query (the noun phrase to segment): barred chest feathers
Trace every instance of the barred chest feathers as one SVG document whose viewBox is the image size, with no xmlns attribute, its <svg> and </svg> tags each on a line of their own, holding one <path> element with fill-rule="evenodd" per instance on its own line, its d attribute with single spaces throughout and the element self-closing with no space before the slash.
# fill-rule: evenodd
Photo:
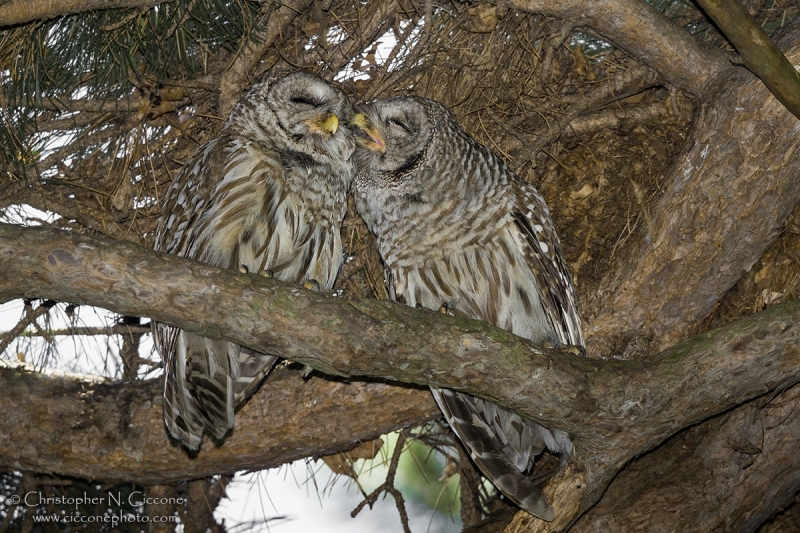
<svg viewBox="0 0 800 533">
<path fill-rule="evenodd" d="M 294 281 L 316 280 L 325 288 L 332 287 L 343 254 L 339 231 L 346 207 L 346 175 L 333 180 L 327 177 L 333 172 L 321 165 L 289 166 L 276 154 L 263 151 L 259 146 L 233 139 L 229 147 L 231 154 L 223 179 L 217 184 L 215 192 L 217 202 L 202 214 L 199 222 L 193 255 L 210 264 L 224 264 L 232 269 L 244 264 L 251 272 L 262 272 L 266 269 L 279 278 Z M 284 179 L 275 179 L 276 174 Z"/>
</svg>

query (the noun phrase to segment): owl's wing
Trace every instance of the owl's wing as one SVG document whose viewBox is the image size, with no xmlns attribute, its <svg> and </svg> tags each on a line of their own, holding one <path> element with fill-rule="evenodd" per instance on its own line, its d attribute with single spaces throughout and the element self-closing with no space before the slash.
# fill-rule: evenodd
<svg viewBox="0 0 800 533">
<path fill-rule="evenodd" d="M 193 232 L 202 213 L 212 202 L 213 182 L 210 178 L 217 169 L 213 164 L 214 160 L 211 156 L 220 140 L 215 139 L 198 149 L 177 176 L 168 190 L 155 238 L 154 249 L 175 255 L 186 256 L 191 245 Z M 185 334 L 179 329 L 165 324 L 153 322 L 152 329 L 156 348 L 161 356 L 164 368 L 163 409 L 165 423 L 173 437 L 180 440 L 191 450 L 199 449 L 205 424 L 200 412 L 201 407 L 194 396 L 187 380 L 187 355 Z"/>
<path fill-rule="evenodd" d="M 219 439 L 234 425 L 234 409 L 252 394 L 275 363 L 277 357 L 256 353 L 226 341 L 205 338 L 165 324 L 154 323 L 153 330 L 156 347 L 162 358 L 165 370 L 163 408 L 165 422 L 171 434 L 190 449 L 199 449 L 205 427 Z M 226 166 L 226 144 L 231 140 L 221 136 L 200 148 L 187 163 L 168 191 L 156 236 L 154 248 L 167 253 L 194 258 L 201 218 L 215 207 L 216 186 L 223 179 Z M 230 261 L 215 266 L 229 267 Z"/>
<path fill-rule="evenodd" d="M 162 214 L 155 237 L 154 250 L 184 257 L 191 257 L 190 251 L 200 217 L 212 206 L 216 184 L 221 179 L 225 164 L 223 151 L 226 138 L 220 137 L 210 141 L 198 149 L 185 165 L 168 190 L 162 209 Z"/>
<path fill-rule="evenodd" d="M 580 317 L 577 311 L 577 299 L 570 274 L 561 252 L 561 246 L 544 200 L 533 187 L 523 182 L 515 180 L 514 191 L 517 209 L 512 213 L 514 226 L 518 233 L 516 241 L 522 243 L 522 252 L 530 269 L 536 278 L 538 294 L 548 320 L 562 344 L 584 347 L 584 342 Z"/>
<path fill-rule="evenodd" d="M 552 430 L 488 401 L 452 390 L 431 389 L 435 398 L 451 426 L 460 438 L 476 464 L 499 490 L 531 514 L 548 521 L 553 520 L 553 511 L 541 489 L 533 482 L 529 474 L 535 458 L 546 448 L 565 457 L 569 455 L 572 445 L 567 434 L 559 430 Z M 561 343 L 583 347 L 583 339 L 580 318 L 577 312 L 576 297 L 569 272 L 561 254 L 560 244 L 544 201 L 533 188 L 521 182 L 515 182 L 512 188 L 511 216 L 503 231 L 511 232 L 509 242 L 516 242 L 526 263 L 536 280 L 538 296 L 547 321 Z"/>
</svg>

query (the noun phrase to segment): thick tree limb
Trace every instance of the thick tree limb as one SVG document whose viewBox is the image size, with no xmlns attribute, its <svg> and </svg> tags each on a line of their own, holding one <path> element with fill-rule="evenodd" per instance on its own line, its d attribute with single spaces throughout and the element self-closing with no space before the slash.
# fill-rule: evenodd
<svg viewBox="0 0 800 533">
<path fill-rule="evenodd" d="M 138 7 L 149 8 L 169 0 L 12 0 L 0 5 L 0 28 L 22 24 L 36 20 L 45 20 L 65 15 L 100 9 L 112 9 Z"/>
<path fill-rule="evenodd" d="M 153 381 L 134 384 L 96 383 L 0 367 L 0 445 L 5 450 L 0 456 L 0 469 L 52 473 L 113 482 L 166 483 L 277 466 L 293 460 L 348 449 L 358 442 L 413 423 L 421 423 L 441 416 L 428 391 L 371 383 L 340 383 L 313 377 L 306 382 L 298 372 L 279 368 L 272 374 L 259 392 L 237 413 L 236 428 L 221 447 L 206 441 L 200 453 L 191 458 L 177 442 L 169 440 L 163 421 L 160 384 Z"/>
<path fill-rule="evenodd" d="M 652 69 L 642 67 L 635 69 L 627 69 L 614 76 L 609 76 L 607 82 L 599 85 L 588 94 L 574 99 L 563 116 L 552 122 L 551 127 L 541 132 L 536 138 L 535 143 L 540 146 L 546 146 L 565 135 L 584 135 L 601 128 L 615 128 L 624 120 L 653 120 L 657 114 L 667 112 L 667 106 L 652 103 L 639 106 L 627 106 L 623 109 L 599 109 L 624 98 L 644 91 L 661 83 L 659 77 Z"/>
<path fill-rule="evenodd" d="M 659 205 L 642 240 L 638 241 L 633 236 L 619 264 L 623 265 L 604 288 L 607 292 L 596 297 L 585 309 L 600 310 L 589 323 L 596 339 L 604 335 L 615 337 L 606 346 L 606 353 L 613 353 L 613 346 L 624 344 L 626 336 L 632 337 L 643 333 L 655 339 L 655 344 L 662 347 L 685 336 L 708 308 L 708 301 L 715 302 L 717 297 L 738 278 L 739 274 L 757 259 L 770 242 L 782 220 L 779 215 L 769 215 L 763 223 L 758 221 L 759 209 L 771 208 L 769 195 L 773 194 L 787 204 L 793 200 L 786 196 L 792 192 L 784 186 L 773 189 L 774 179 L 792 167 L 791 154 L 781 154 L 779 150 L 796 145 L 792 131 L 779 143 L 776 139 L 786 132 L 785 124 L 772 106 L 759 107 L 758 98 L 768 103 L 769 97 L 746 95 L 743 100 L 729 99 L 726 108 L 716 101 L 705 108 L 703 117 L 688 146 L 687 154 L 694 150 L 693 159 L 685 154 L 685 161 L 705 163 L 704 148 L 711 152 L 728 149 L 724 154 L 702 166 L 683 166 L 678 170 L 674 169 L 666 179 L 675 183 L 675 189 L 667 187 L 667 198 L 676 189 L 681 189 L 681 194 L 675 194 Z M 599 459 L 593 462 L 592 454 L 599 458 L 607 450 L 594 448 L 591 441 L 586 441 L 584 433 L 578 440 L 579 459 L 583 461 L 574 463 L 571 470 L 560 475 L 561 483 L 550 485 L 553 490 L 569 489 L 569 481 L 576 480 L 593 489 L 603 486 L 604 475 L 618 468 L 615 462 L 630 451 L 611 456 L 611 468 L 601 463 Z M 753 207 L 748 206 L 738 214 L 734 211 L 754 198 L 743 184 L 763 172 L 759 166 L 748 176 L 736 175 L 741 161 L 731 160 L 730 154 L 752 150 L 764 159 L 758 137 L 764 134 L 764 128 L 777 130 L 773 136 L 767 136 L 767 158 L 771 157 L 775 169 L 758 179 L 759 187 L 765 187 L 767 199 L 759 198 Z M 717 225 L 711 224 L 712 230 L 721 232 L 725 237 L 720 241 L 724 250 L 717 255 L 715 250 L 703 247 L 709 243 L 686 241 L 687 232 L 692 235 L 696 224 L 704 224 L 721 205 L 724 213 L 719 216 L 726 219 Z M 561 516 L 574 516 L 594 498 L 594 494 L 565 490 L 551 495 Z M 663 257 L 649 249 L 647 239 L 653 235 L 661 236 L 661 253 L 675 249 L 673 242 L 678 243 L 684 255 L 670 257 L 673 261 L 667 264 L 668 273 L 648 278 L 648 271 L 638 268 L 649 263 L 655 268 L 663 268 Z M 677 218 L 684 218 L 672 229 L 659 229 L 656 223 L 663 225 L 675 221 L 668 215 L 684 205 L 688 199 L 707 198 L 707 202 L 699 207 L 697 214 L 688 207 Z M 738 253 L 731 264 L 724 259 L 726 253 L 737 245 L 738 233 L 748 226 L 757 226 L 751 243 L 738 243 Z M 668 303 L 658 289 L 641 285 L 652 281 L 669 283 L 663 287 L 678 287 L 686 290 Z M 630 291 L 620 299 L 609 304 L 618 289 L 615 283 L 620 280 L 632 282 L 621 292 Z M 604 442 L 606 432 L 610 432 L 612 427 L 622 428 L 623 434 L 628 426 L 612 420 L 606 430 L 600 430 L 595 438 Z M 739 91 L 749 79 L 745 75 L 738 81 L 734 79 L 726 88 L 730 92 Z M 751 218 L 737 227 L 724 228 L 729 219 L 735 220 L 742 213 Z M 640 321 L 636 313 L 641 313 L 642 301 L 647 301 L 649 306 L 662 301 Z M 614 322 L 621 316 L 626 316 L 630 309 L 637 310 L 631 322 Z M 729 149 L 739 136 L 752 145 L 738 145 L 737 149 Z M 568 418 L 562 421 L 564 426 L 584 423 Z M 699 222 L 685 220 L 687 213 L 698 216 Z M 782 166 L 778 155 L 786 155 L 789 165 Z M 728 114 L 737 120 L 722 121 L 720 117 Z M 649 258 L 636 256 L 643 248 Z M 640 326 L 651 324 L 653 328 L 643 331 Z M 584 428 L 589 428 L 597 420 L 591 420 Z M 633 259 L 634 267 L 623 266 Z M 501 370 L 506 370 L 513 367 L 500 365 Z M 748 124 L 742 135 L 741 124 Z M 748 128 L 757 129 L 756 133 L 748 133 Z M 608 438 L 608 442 L 616 442 L 613 435 Z M 737 191 L 738 197 L 731 197 L 732 191 Z M 718 129 L 722 123 L 728 131 Z M 723 427 L 717 435 L 724 437 Z M 726 268 L 720 277 L 720 266 Z M 615 320 L 602 321 L 609 316 Z M 643 437 L 634 431 L 636 438 Z M 570 507 L 574 509 L 573 513 L 567 512 Z M 789 180 L 794 175 L 785 175 Z"/>
<path fill-rule="evenodd" d="M 573 435 L 577 451 L 576 460 L 550 484 L 551 500 L 558 511 L 554 527 L 565 527 L 598 499 L 608 482 L 632 458 L 653 447 L 682 428 L 769 391 L 800 382 L 800 303 L 777 307 L 721 329 L 695 337 L 649 361 L 597 361 L 532 347 L 529 342 L 477 321 L 461 320 L 384 301 L 348 301 L 317 294 L 293 285 L 224 270 L 148 250 L 126 242 L 111 242 L 49 229 L 0 225 L 0 260 L 7 278 L 0 281 L 0 299 L 40 296 L 109 308 L 124 314 L 145 314 L 209 336 L 226 338 L 264 352 L 280 354 L 331 374 L 379 376 L 398 381 L 455 388 L 495 400 L 550 426 L 565 429 Z"/>
<path fill-rule="evenodd" d="M 574 119 L 567 125 L 567 134 L 574 136 L 586 135 L 598 131 L 616 128 L 625 123 L 640 123 L 646 121 L 656 121 L 672 112 L 669 106 L 671 102 L 655 102 L 627 106 L 623 109 L 612 107 L 584 115 Z"/>
<path fill-rule="evenodd" d="M 653 209 L 646 226 L 640 227 L 617 258 L 616 267 L 600 286 L 583 293 L 583 309 L 589 312 L 588 328 L 600 334 L 590 337 L 590 354 L 620 354 L 628 340 L 650 339 L 653 346 L 636 355 L 645 356 L 690 334 L 712 311 L 718 300 L 763 253 L 780 232 L 784 220 L 797 201 L 797 162 L 793 154 L 798 142 L 796 121 L 753 77 L 742 71 L 724 81 L 702 107 L 681 159 L 665 178 L 665 195 Z M 723 477 L 716 491 L 705 483 L 690 489 L 692 480 L 682 481 L 662 466 L 661 475 L 652 485 L 674 487 L 696 505 L 682 504 L 687 516 L 697 518 L 695 532 L 717 528 L 703 512 L 709 510 L 700 498 L 690 496 L 700 489 L 715 495 L 714 509 L 741 509 L 727 515 L 725 528 L 732 531 L 748 530 L 779 507 L 782 498 L 771 499 L 762 488 L 792 495 L 799 488 L 789 461 L 794 449 L 789 439 L 775 439 L 771 453 L 765 453 L 738 478 L 737 491 L 728 490 L 729 476 Z M 658 488 L 641 497 L 642 487 L 652 486 L 650 482 L 612 485 L 589 521 L 578 523 L 578 530 L 619 520 L 621 531 L 646 514 L 675 512 L 674 500 L 658 499 Z M 706 426 L 705 450 L 724 449 L 731 436 L 748 431 L 727 418 L 725 424 Z M 796 23 L 785 34 L 780 44 L 792 61 L 798 62 L 798 35 Z M 650 464 L 674 464 L 682 460 L 669 445 L 653 451 Z M 549 528 L 520 515 L 510 531 L 543 531 Z M 733 412 L 753 412 L 749 404 Z M 697 448 L 697 457 L 704 457 L 703 449 Z M 775 475 L 775 466 L 786 468 Z M 626 468 L 637 468 L 638 462 Z"/>
<path fill-rule="evenodd" d="M 642 0 L 594 0 L 590 2 L 579 0 L 500 0 L 496 3 L 522 10 L 545 14 L 571 21 L 577 26 L 591 28 L 661 74 L 668 81 L 685 90 L 699 96 L 706 94 L 708 83 L 732 68 L 724 52 L 695 38 Z"/>
<path fill-rule="evenodd" d="M 758 76 L 769 89 L 796 117 L 800 118 L 800 74 L 772 41 L 769 36 L 738 0 L 698 0 L 699 4 L 736 48 L 745 66 Z"/>
<path fill-rule="evenodd" d="M 582 294 L 583 309 L 589 311 L 588 323 L 593 332 L 604 332 L 592 338 L 589 353 L 595 355 L 625 352 L 627 340 L 645 338 L 653 341 L 652 353 L 687 337 L 711 314 L 717 302 L 763 254 L 780 233 L 782 225 L 800 198 L 800 159 L 795 155 L 800 142 L 800 127 L 796 118 L 750 73 L 742 69 L 722 82 L 706 104 L 701 106 L 683 152 L 665 177 L 665 193 L 652 209 L 646 224 L 642 224 L 619 251 L 615 269 L 591 292 Z M 791 61 L 800 61 L 800 32 L 796 22 L 783 45 Z"/>
<path fill-rule="evenodd" d="M 767 397 L 682 432 L 653 454 L 646 455 L 622 471 L 609 487 L 609 494 L 630 494 L 624 505 L 603 499 L 579 521 L 573 529 L 576 533 L 598 531 L 634 531 L 646 522 L 648 532 L 703 531 L 753 531 L 776 511 L 791 502 L 800 482 L 800 419 L 797 415 L 800 387 L 796 386 L 777 398 Z"/>
</svg>

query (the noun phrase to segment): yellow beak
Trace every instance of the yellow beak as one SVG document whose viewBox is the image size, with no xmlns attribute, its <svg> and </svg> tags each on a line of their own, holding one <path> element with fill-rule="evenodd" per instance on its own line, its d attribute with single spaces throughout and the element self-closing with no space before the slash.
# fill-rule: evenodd
<svg viewBox="0 0 800 533">
<path fill-rule="evenodd" d="M 320 125 L 320 129 L 325 132 L 330 133 L 331 135 L 335 134 L 338 129 L 339 123 L 338 117 L 334 114 L 332 114 L 324 120 Z"/>
<path fill-rule="evenodd" d="M 370 150 L 383 153 L 386 149 L 386 143 L 380 135 L 377 129 L 372 123 L 368 116 L 362 113 L 356 113 L 353 118 L 351 124 L 357 128 L 357 144 L 362 147 Z"/>
<path fill-rule="evenodd" d="M 331 135 L 335 134 L 339 126 L 339 121 L 337 116 L 332 113 L 326 113 L 304 121 L 309 126 L 312 131 Z"/>
</svg>

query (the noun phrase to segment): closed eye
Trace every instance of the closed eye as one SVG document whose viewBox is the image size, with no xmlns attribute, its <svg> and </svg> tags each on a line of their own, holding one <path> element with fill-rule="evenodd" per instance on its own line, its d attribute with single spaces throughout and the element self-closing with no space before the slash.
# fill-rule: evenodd
<svg viewBox="0 0 800 533">
<path fill-rule="evenodd" d="M 291 97 L 290 101 L 295 104 L 306 105 L 313 107 L 319 107 L 320 103 L 309 98 L 302 96 Z"/>
<path fill-rule="evenodd" d="M 397 119 L 389 119 L 387 124 L 397 126 L 404 130 L 407 134 L 411 135 L 415 132 L 406 124 L 402 121 Z"/>
</svg>

